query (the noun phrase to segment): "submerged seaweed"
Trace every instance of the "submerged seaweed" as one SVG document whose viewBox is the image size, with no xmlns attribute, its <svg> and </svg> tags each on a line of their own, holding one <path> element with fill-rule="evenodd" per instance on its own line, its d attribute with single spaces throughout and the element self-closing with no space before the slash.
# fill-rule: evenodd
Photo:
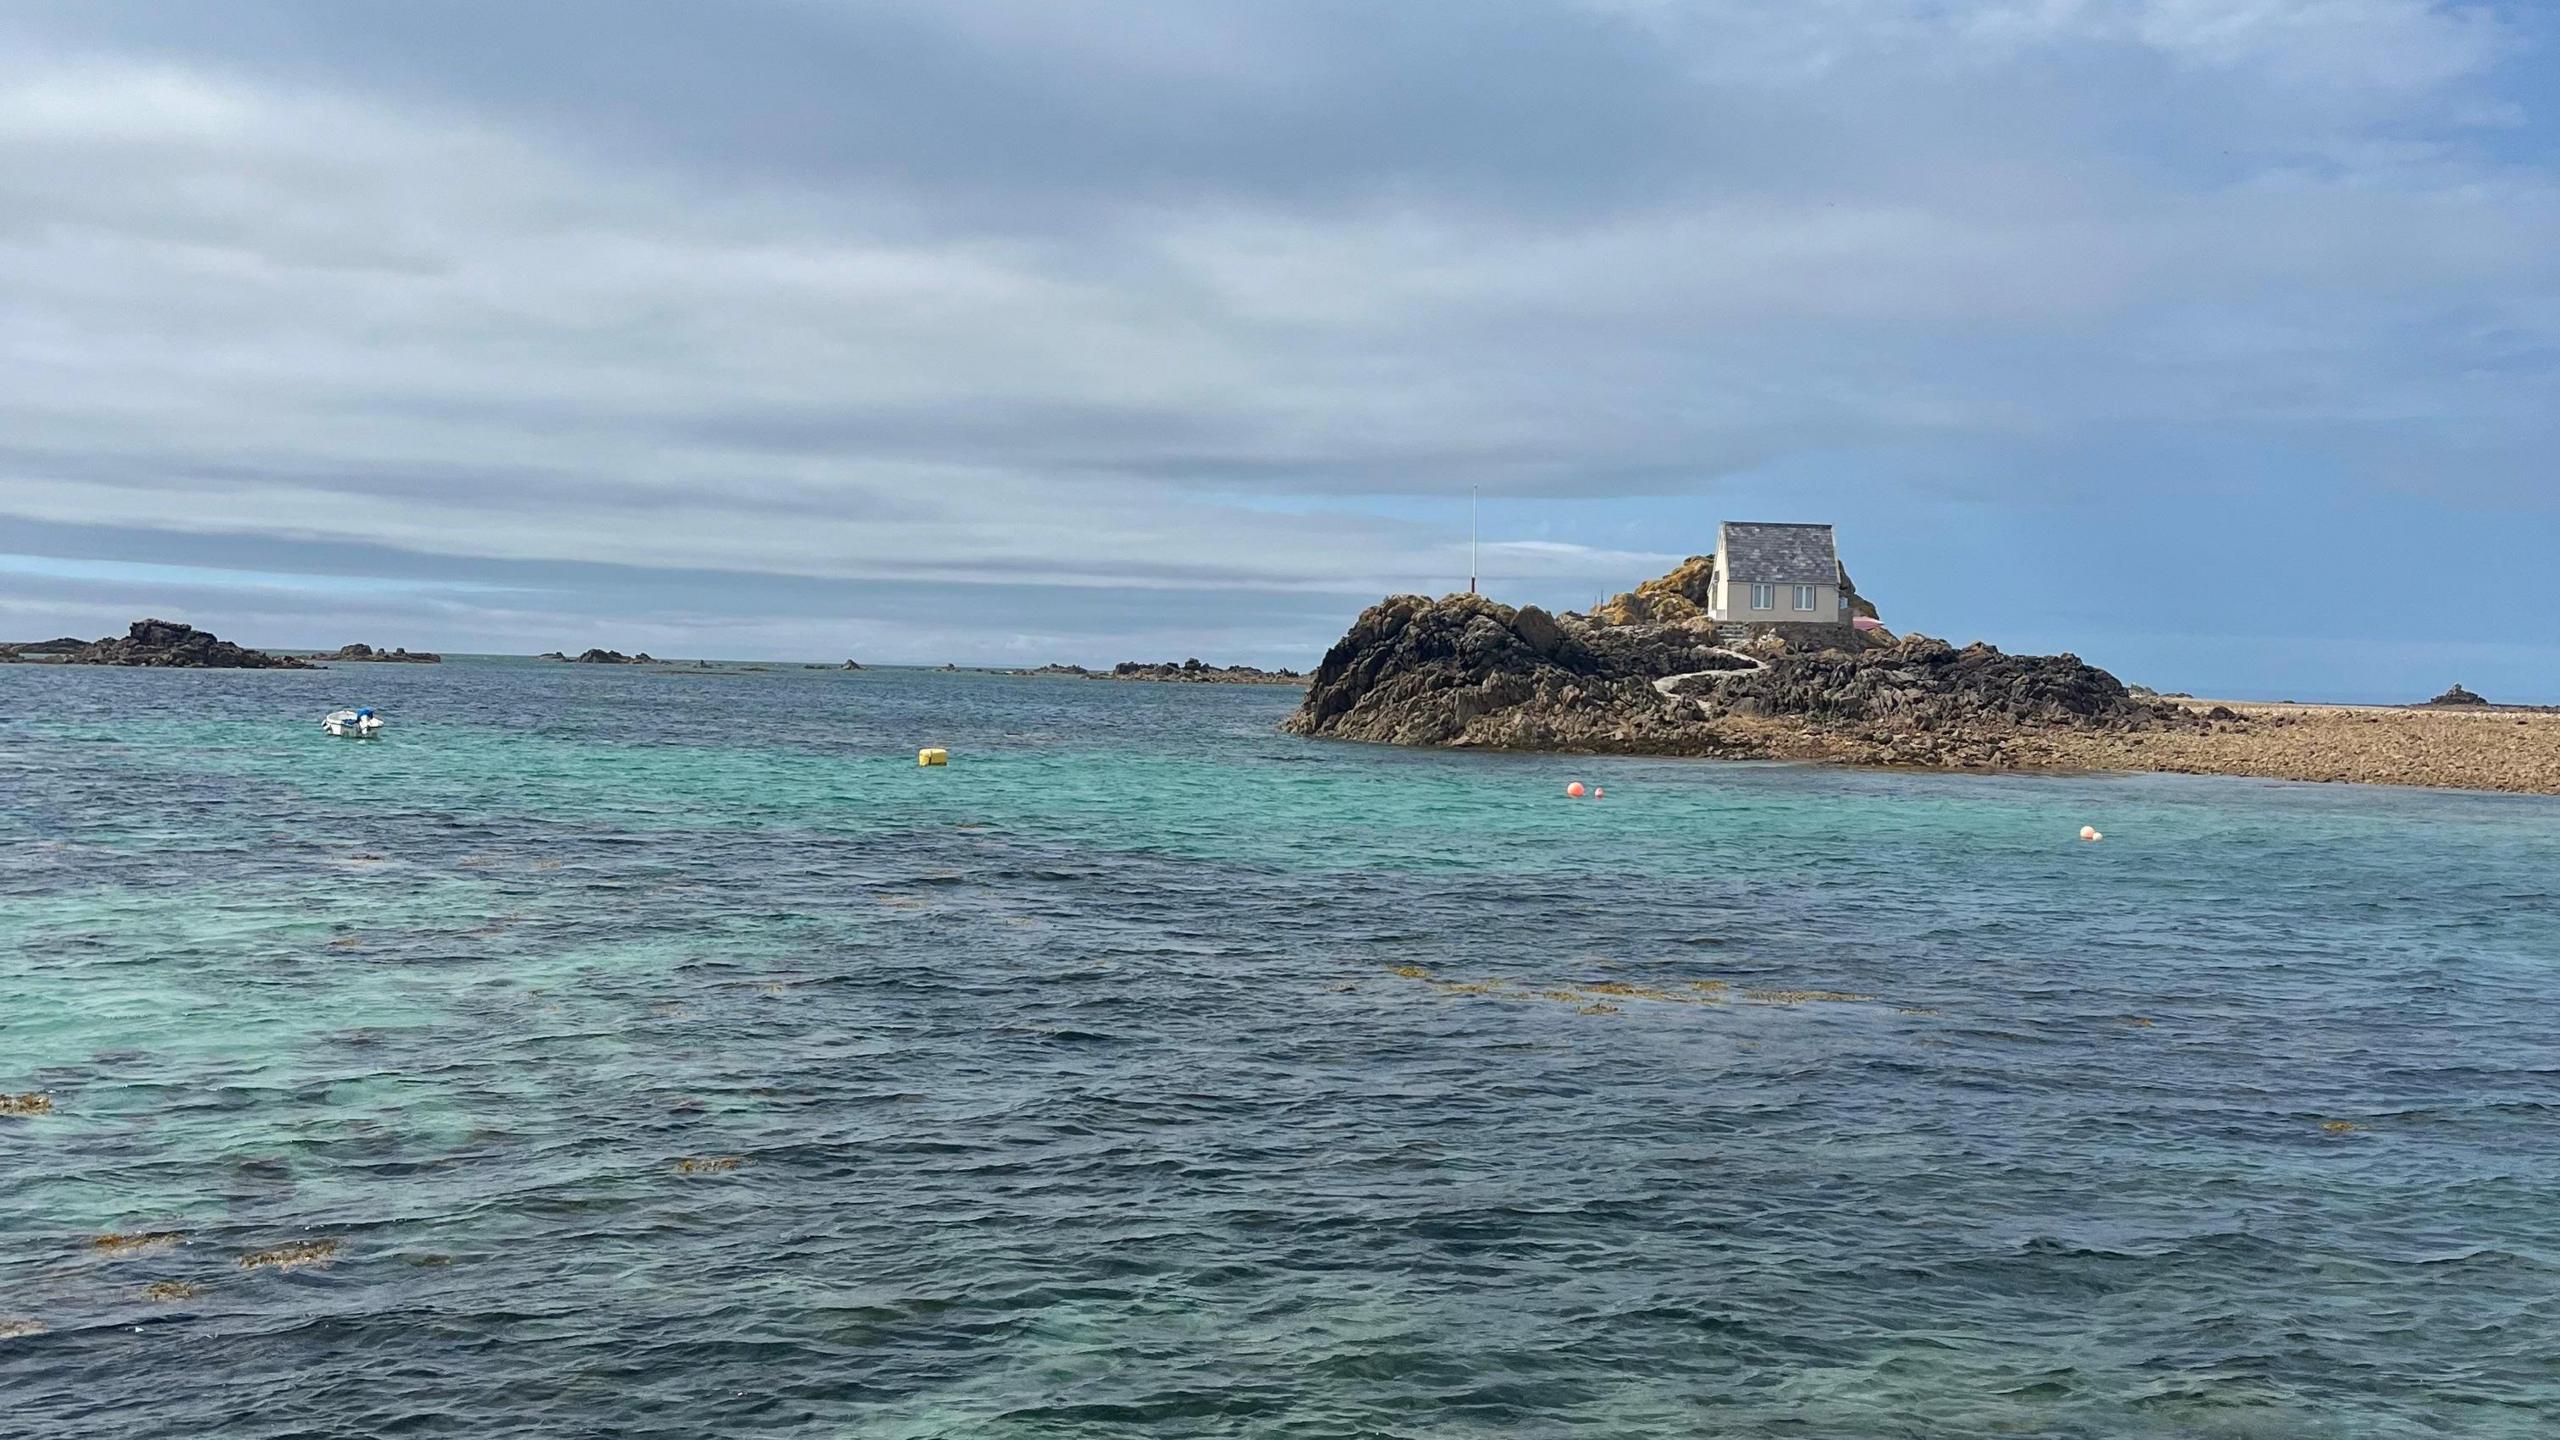
<svg viewBox="0 0 2560 1440">
<path fill-rule="evenodd" d="M 241 1256 L 237 1264 L 244 1269 L 272 1269 L 288 1271 L 314 1265 L 325 1266 L 339 1254 L 342 1242 L 334 1239 L 320 1239 L 292 1244 L 265 1251 L 255 1252 Z"/>
<path fill-rule="evenodd" d="M 1825 990 L 1803 989 L 1772 989 L 1745 991 L 1745 999 L 1754 1003 L 1785 1005 L 1798 1005 L 1814 1003 L 1841 1003 L 1874 1001 L 1875 995 Z"/>
<path fill-rule="evenodd" d="M 21 1117 L 47 1114 L 53 1110 L 53 1100 L 49 1094 L 37 1092 L 15 1093 L 0 1093 L 0 1116 L 14 1116 Z"/>
<path fill-rule="evenodd" d="M 125 1234 L 109 1233 L 93 1237 L 87 1244 L 89 1249 L 110 1258 L 121 1258 L 160 1251 L 174 1246 L 184 1239 L 183 1233 L 170 1231 Z"/>
</svg>

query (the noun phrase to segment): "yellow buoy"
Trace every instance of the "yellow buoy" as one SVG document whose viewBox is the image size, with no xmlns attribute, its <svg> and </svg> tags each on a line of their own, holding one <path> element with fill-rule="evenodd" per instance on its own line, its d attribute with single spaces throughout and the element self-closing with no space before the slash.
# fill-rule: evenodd
<svg viewBox="0 0 2560 1440">
<path fill-rule="evenodd" d="M 918 763 L 920 767 L 946 766 L 948 762 L 947 750 L 939 747 L 922 748 L 918 753 Z"/>
</svg>

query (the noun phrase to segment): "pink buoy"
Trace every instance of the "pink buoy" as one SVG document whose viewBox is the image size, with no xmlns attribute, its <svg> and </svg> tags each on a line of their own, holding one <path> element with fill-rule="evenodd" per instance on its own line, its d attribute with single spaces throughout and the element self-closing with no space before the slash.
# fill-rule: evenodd
<svg viewBox="0 0 2560 1440">
<path fill-rule="evenodd" d="M 1565 795 L 1570 798 L 1583 798 L 1586 792 L 1583 783 L 1576 781 L 1568 784 L 1565 788 Z"/>
<path fill-rule="evenodd" d="M 2084 825 L 2079 832 L 2079 838 L 2085 842 L 2097 842 L 2103 839 L 2102 834 L 2094 826 Z"/>
<path fill-rule="evenodd" d="M 1605 789 L 1594 785 L 1590 793 L 1590 798 L 1597 799 L 1602 798 L 1605 793 Z"/>
</svg>

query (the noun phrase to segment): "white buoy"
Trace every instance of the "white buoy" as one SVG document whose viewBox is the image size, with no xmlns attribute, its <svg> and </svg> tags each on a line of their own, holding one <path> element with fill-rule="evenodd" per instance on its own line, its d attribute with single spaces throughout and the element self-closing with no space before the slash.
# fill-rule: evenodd
<svg viewBox="0 0 2560 1440">
<path fill-rule="evenodd" d="M 2103 839 L 2103 835 L 2094 826 L 2084 825 L 2079 832 L 2079 838 L 2085 842 L 2097 842 Z"/>
</svg>

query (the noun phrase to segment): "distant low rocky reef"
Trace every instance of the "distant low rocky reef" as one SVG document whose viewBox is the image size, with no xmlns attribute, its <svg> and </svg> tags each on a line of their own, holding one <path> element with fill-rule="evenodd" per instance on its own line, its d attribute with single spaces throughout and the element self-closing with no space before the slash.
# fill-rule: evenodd
<svg viewBox="0 0 2560 1440">
<path fill-rule="evenodd" d="M 110 636 L 91 642 L 69 638 L 0 646 L 0 662 L 71 664 L 166 668 L 296 669 L 316 668 L 304 659 L 245 648 L 184 624 L 152 618 L 134 622 L 124 636 Z"/>
<path fill-rule="evenodd" d="M 1179 663 L 1167 662 L 1151 663 L 1123 661 L 1104 677 L 1116 680 L 1203 684 L 1273 684 L 1304 685 L 1307 677 L 1291 669 L 1268 670 L 1246 665 L 1212 666 L 1192 657 Z"/>
<path fill-rule="evenodd" d="M 626 655 L 620 652 L 601 648 L 591 648 L 573 657 L 557 651 L 545 653 L 535 658 L 571 663 L 592 664 L 655 664 L 664 663 L 644 652 L 633 655 Z"/>
<path fill-rule="evenodd" d="M 1049 676 L 1085 679 L 1200 684 L 1304 685 L 1307 677 L 1291 669 L 1265 670 L 1251 666 L 1212 666 L 1194 658 L 1179 662 L 1122 662 L 1106 672 L 1078 665 L 1053 663 L 1034 668 L 1001 672 L 1019 676 Z"/>
<path fill-rule="evenodd" d="M 410 652 L 402 647 L 384 651 L 360 642 L 346 645 L 337 651 L 314 656 L 315 660 L 382 663 L 441 663 L 443 656 L 433 652 Z"/>
</svg>

